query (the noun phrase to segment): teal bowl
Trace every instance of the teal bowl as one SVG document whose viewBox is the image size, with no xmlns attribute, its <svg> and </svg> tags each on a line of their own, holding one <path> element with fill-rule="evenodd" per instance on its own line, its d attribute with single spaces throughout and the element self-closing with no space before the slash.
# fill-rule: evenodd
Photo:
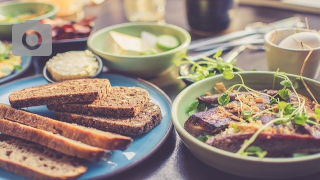
<svg viewBox="0 0 320 180">
<path fill-rule="evenodd" d="M 153 77 L 165 72 L 172 66 L 174 65 L 174 61 L 178 59 L 181 55 L 185 54 L 190 43 L 191 39 L 190 34 L 185 30 L 177 26 L 168 24 L 146 23 L 126 23 L 107 27 L 100 30 L 96 32 L 89 36 L 87 43 L 89 49 L 94 53 L 102 57 L 105 61 L 105 65 L 109 68 L 113 70 L 122 74 L 138 77 L 146 78 L 147 77 Z M 152 55 L 140 56 L 126 56 L 118 55 L 108 52 L 107 47 L 109 44 L 106 43 L 107 36 L 110 31 L 114 31 L 138 37 L 140 37 L 141 32 L 144 31 L 151 33 L 157 36 L 162 34 L 166 34 L 171 35 L 177 37 L 180 42 L 179 46 L 171 50 L 156 54 Z"/>
<path fill-rule="evenodd" d="M 257 157 L 246 157 L 222 150 L 205 144 L 189 134 L 184 128 L 184 123 L 189 117 L 186 111 L 187 107 L 194 101 L 196 97 L 200 96 L 207 92 L 217 93 L 213 87 L 216 82 L 223 82 L 227 88 L 237 83 L 241 83 L 240 79 L 237 75 L 231 80 L 225 80 L 221 74 L 192 84 L 181 92 L 173 102 L 172 111 L 172 120 L 174 126 L 182 140 L 192 154 L 205 163 L 212 167 L 231 174 L 246 177 L 264 179 L 276 179 L 297 177 L 315 173 L 320 171 L 320 153 L 303 157 L 285 158 L 265 158 L 261 159 Z M 274 76 L 274 72 L 239 72 L 243 78 L 246 85 L 257 90 L 272 89 L 272 87 Z M 305 78 L 305 80 L 313 94 L 320 100 L 320 82 L 311 79 Z M 297 92 L 305 95 L 309 95 L 304 87 L 297 89 Z M 281 86 L 278 80 L 275 84 L 275 89 L 280 89 Z M 288 77 L 292 80 L 299 76 L 288 74 Z"/>
<path fill-rule="evenodd" d="M 44 14 L 31 19 L 32 20 L 41 20 L 47 18 L 53 18 L 56 14 L 58 11 L 58 7 L 55 5 L 49 3 L 39 2 L 27 2 L 13 1 L 11 2 L 6 2 L 0 3 L 0 15 L 5 15 L 3 16 L 10 15 L 15 15 L 27 13 L 31 13 L 29 12 L 35 13 L 39 12 L 45 9 L 49 10 Z M 3 40 L 11 40 L 12 38 L 12 26 L 16 24 L 20 24 L 24 22 L 0 22 L 0 39 Z"/>
</svg>

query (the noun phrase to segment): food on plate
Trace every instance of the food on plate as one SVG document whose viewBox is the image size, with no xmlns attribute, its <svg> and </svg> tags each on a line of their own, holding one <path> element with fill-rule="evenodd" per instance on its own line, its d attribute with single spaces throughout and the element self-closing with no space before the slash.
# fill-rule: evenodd
<svg viewBox="0 0 320 180">
<path fill-rule="evenodd" d="M 54 134 L 51 132 L 35 128 L 25 125 L 0 118 L 0 132 L 11 136 L 23 139 L 37 143 L 50 148 L 68 155 L 92 161 L 98 161 L 106 155 L 106 151 L 101 148 L 91 146 L 65 137 L 58 134 Z"/>
<path fill-rule="evenodd" d="M 169 35 L 160 35 L 157 40 L 157 47 L 158 47 L 163 50 L 167 51 L 175 48 L 179 46 L 179 41 L 176 37 Z"/>
<path fill-rule="evenodd" d="M 233 85 L 227 89 L 223 87 L 223 83 L 218 83 L 216 89 L 220 92 L 217 94 L 206 94 L 196 99 L 187 110 L 188 113 L 193 113 L 184 124 L 184 128 L 192 135 L 207 144 L 223 150 L 229 151 L 241 155 L 253 155 L 261 158 L 266 157 L 291 157 L 298 153 L 306 155 L 320 152 L 320 126 L 319 122 L 320 118 L 320 107 L 315 99 L 312 100 L 296 92 L 295 88 L 301 86 L 301 79 L 291 81 L 284 73 L 276 72 L 275 76 L 281 80 L 282 89 L 255 90 L 245 85 L 242 78 L 238 73 L 242 83 Z M 194 112 L 197 108 L 201 112 Z"/>
<path fill-rule="evenodd" d="M 16 109 L 4 104 L 0 104 L 0 117 L 19 123 L 39 129 L 51 132 L 55 134 L 58 134 L 67 138 L 82 142 L 82 143 L 101 148 L 109 150 L 125 150 L 129 146 L 132 141 L 131 137 L 128 137 L 116 134 L 102 131 L 73 124 L 66 123 L 62 122 L 49 118 L 35 114 L 21 110 Z"/>
<path fill-rule="evenodd" d="M 54 107 L 65 106 L 70 103 L 86 110 L 76 113 L 86 113 L 91 115 L 73 114 L 65 112 L 55 112 L 60 121 L 28 112 L 24 110 L 20 110 L 4 104 L 0 104 L 0 146 L 1 148 L 1 136 L 7 136 L 11 138 L 15 141 L 22 141 L 28 144 L 35 144 L 43 149 L 49 148 L 53 151 L 64 154 L 63 157 L 76 158 L 92 161 L 99 161 L 106 158 L 108 151 L 119 150 L 124 150 L 132 143 L 132 138 L 119 134 L 133 135 L 131 136 L 140 135 L 148 132 L 160 123 L 162 119 L 161 111 L 159 106 L 150 102 L 150 97 L 148 92 L 142 88 L 134 87 L 111 87 L 109 80 L 105 79 L 80 79 L 53 83 L 46 85 L 19 90 L 14 92 L 9 95 L 11 105 L 18 107 L 25 107 L 41 105 L 45 105 Z M 39 175 L 39 171 L 31 170 L 29 174 L 22 174 L 18 171 L 1 163 L 1 155 L 3 149 L 0 152 L 0 166 L 6 169 L 27 177 L 44 177 Z M 30 158 L 29 156 L 21 162 L 16 162 L 17 166 L 21 166 L 25 165 L 24 160 Z M 76 172 L 74 176 L 79 176 L 85 172 L 86 168 L 82 171 Z M 64 179 L 73 178 L 64 174 Z M 58 163 L 64 163 L 63 158 Z M 101 116 L 101 114 L 108 114 L 108 116 Z M 54 155 L 51 160 L 55 162 Z M 67 163 L 61 167 L 70 165 Z M 20 151 L 16 149 L 17 153 Z M 27 169 L 25 166 L 23 170 Z"/>
<path fill-rule="evenodd" d="M 11 74 L 15 69 L 20 70 L 21 68 L 22 60 L 20 56 L 14 56 L 12 53 L 12 46 L 11 44 L 0 41 L 0 78 L 6 77 L 7 76 Z"/>
<path fill-rule="evenodd" d="M 87 16 L 78 22 L 74 22 L 69 20 L 58 18 L 50 19 L 48 18 L 41 21 L 42 24 L 50 24 L 52 27 L 52 38 L 53 42 L 56 41 L 68 39 L 73 39 L 86 38 L 89 36 L 92 29 L 93 22 L 95 18 L 94 16 Z"/>
<path fill-rule="evenodd" d="M 65 155 L 61 153 L 35 143 L 16 138 L 1 134 L 0 137 L 0 167 L 26 177 L 34 179 L 75 179 L 79 178 L 82 174 L 86 172 L 87 168 L 82 161 L 76 158 Z"/>
<path fill-rule="evenodd" d="M 106 47 L 108 52 L 118 55 L 131 55 L 136 56 L 147 55 L 151 55 L 156 54 L 173 49 L 180 45 L 179 41 L 176 37 L 169 35 L 165 34 L 157 36 L 145 31 L 141 32 L 141 37 L 137 37 L 122 33 L 114 31 L 110 31 L 107 36 L 107 42 L 108 46 Z"/>
<path fill-rule="evenodd" d="M 85 51 L 71 51 L 63 53 L 59 53 L 48 61 L 47 60 L 46 66 L 51 76 L 55 81 L 59 81 L 75 79 L 79 79 L 86 78 L 94 76 L 99 68 L 99 64 L 97 60 L 91 51 L 87 50 Z"/>
<path fill-rule="evenodd" d="M 48 105 L 48 109 L 55 111 L 69 112 L 74 113 L 94 115 L 103 115 L 115 117 L 132 117 L 137 115 L 143 110 L 145 106 L 150 100 L 149 93 L 145 90 L 141 88 L 137 87 L 111 87 L 110 91 L 107 95 L 100 98 L 90 103 L 79 103 L 57 104 L 52 104 Z"/>
<path fill-rule="evenodd" d="M 63 112 L 55 112 L 56 116 L 62 121 L 73 123 L 102 130 L 104 131 L 108 131 L 121 134 L 126 135 L 134 136 L 141 135 L 150 131 L 161 122 L 162 118 L 161 111 L 159 106 L 150 102 L 145 105 L 143 110 L 137 115 L 133 117 L 126 117 L 118 118 L 106 116 L 92 116 L 79 114 L 75 114 Z"/>
<path fill-rule="evenodd" d="M 58 104 L 78 102 L 84 102 L 93 101 L 109 91 L 110 89 L 110 82 L 106 79 L 80 79 L 76 80 L 71 80 L 60 82 L 43 85 L 41 86 L 28 88 L 20 90 L 14 92 L 9 95 L 9 100 L 12 107 L 19 108 L 34 106 L 52 104 Z"/>
<path fill-rule="evenodd" d="M 31 11 L 27 13 L 22 13 L 22 14 L 18 11 L 9 11 L 9 13 L 5 14 L 0 14 L 0 22 L 5 23 L 15 23 L 24 22 L 25 20 L 29 20 L 45 14 L 48 12 L 52 11 L 52 7 L 48 7 L 48 8 L 42 10 L 38 12 L 31 12 Z"/>
<path fill-rule="evenodd" d="M 279 47 L 291 49 L 295 49 L 299 50 L 304 49 L 310 49 L 307 47 L 302 46 L 305 44 L 311 48 L 319 48 L 320 46 L 320 34 L 319 34 L 316 32 L 299 32 L 301 33 L 296 33 L 289 36 L 284 39 L 279 43 Z M 302 41 L 304 43 L 302 44 L 301 43 Z"/>
<path fill-rule="evenodd" d="M 217 74 L 223 74 L 224 77 L 228 78 L 232 77 L 233 71 L 242 71 L 244 70 L 240 68 L 235 65 L 235 60 L 234 60 L 229 63 L 225 61 L 220 57 L 222 53 L 222 51 L 218 51 L 213 57 L 213 58 L 206 57 L 202 57 L 202 59 L 201 60 L 196 62 L 187 57 L 181 58 L 181 60 L 177 62 L 177 65 L 190 65 L 190 68 L 188 69 L 188 73 L 180 76 L 179 75 L 178 79 L 189 79 L 193 81 L 199 81 L 206 78 L 211 77 Z"/>
</svg>

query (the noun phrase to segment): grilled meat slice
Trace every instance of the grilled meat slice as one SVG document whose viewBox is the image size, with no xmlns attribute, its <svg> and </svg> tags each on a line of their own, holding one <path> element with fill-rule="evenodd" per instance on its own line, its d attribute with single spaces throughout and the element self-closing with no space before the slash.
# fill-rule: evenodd
<svg viewBox="0 0 320 180">
<path fill-rule="evenodd" d="M 314 137 L 310 135 L 288 134 L 260 134 L 257 138 L 251 145 L 260 147 L 262 150 L 267 151 L 267 157 L 291 157 L 295 153 L 302 153 L 311 154 L 320 152 L 320 139 Z M 242 134 L 224 135 L 218 135 L 210 137 L 206 142 L 206 144 L 210 145 L 217 148 L 231 152 L 237 152 L 241 147 L 245 140 L 250 138 L 254 133 L 240 133 Z"/>
<path fill-rule="evenodd" d="M 186 122 L 185 121 L 184 127 L 189 133 L 195 137 L 201 136 L 202 135 L 215 134 L 222 130 L 223 130 L 228 127 L 229 122 L 235 121 L 229 117 L 231 114 L 226 115 L 225 113 L 227 113 L 223 107 L 217 107 L 208 110 L 196 113 L 190 116 Z"/>
</svg>

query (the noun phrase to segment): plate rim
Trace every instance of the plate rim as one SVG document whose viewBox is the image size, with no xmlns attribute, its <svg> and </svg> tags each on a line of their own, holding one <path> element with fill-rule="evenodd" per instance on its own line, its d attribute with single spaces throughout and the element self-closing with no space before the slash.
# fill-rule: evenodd
<svg viewBox="0 0 320 180">
<path fill-rule="evenodd" d="M 23 79 L 25 78 L 14 79 L 16 80 L 10 81 L 11 80 L 18 77 L 24 73 L 30 68 L 32 64 L 33 56 L 22 56 L 22 64 L 23 62 L 23 58 L 27 58 L 26 61 L 27 62 L 23 69 L 18 71 L 19 72 L 14 72 L 7 76 L 2 78 L 0 78 L 0 86 L 2 86 L 9 83 L 13 82 L 17 80 Z M 30 75 L 29 77 L 31 77 Z"/>
<path fill-rule="evenodd" d="M 138 81 L 151 87 L 157 91 L 162 95 L 169 105 L 171 111 L 167 113 L 171 116 L 170 118 L 169 126 L 166 133 L 165 134 L 156 146 L 155 146 L 146 154 L 139 159 L 132 163 L 122 168 L 112 172 L 106 174 L 91 178 L 92 179 L 96 179 L 109 178 L 115 176 L 132 168 L 138 165 L 146 160 L 158 151 L 170 136 L 173 130 L 172 115 L 171 115 L 172 101 L 164 91 L 154 84 L 146 80 L 139 78 L 134 78 L 123 75 L 112 73 L 101 73 L 101 75 L 105 74 L 106 75 L 113 75 L 122 77 Z M 36 74 L 38 75 L 29 76 L 27 77 L 14 80 L 1 85 L 0 84 L 0 88 L 17 82 L 18 81 L 22 81 L 34 78 L 42 77 L 46 82 L 48 85 L 49 83 L 42 74 Z M 102 80 L 101 76 L 96 78 L 101 78 Z"/>
</svg>

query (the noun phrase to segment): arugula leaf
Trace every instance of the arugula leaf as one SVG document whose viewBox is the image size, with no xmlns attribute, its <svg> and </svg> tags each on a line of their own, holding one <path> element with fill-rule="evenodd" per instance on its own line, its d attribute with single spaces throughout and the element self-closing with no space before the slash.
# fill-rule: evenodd
<svg viewBox="0 0 320 180">
<path fill-rule="evenodd" d="M 228 93 L 224 93 L 224 94 L 219 96 L 218 99 L 218 103 L 223 106 L 227 105 L 229 102 L 230 101 L 230 97 Z"/>
<path fill-rule="evenodd" d="M 229 80 L 233 79 L 234 75 L 233 70 L 230 68 L 225 68 L 223 72 L 223 77 L 228 80 Z"/>
<path fill-rule="evenodd" d="M 278 104 L 278 109 L 282 111 L 285 109 L 288 104 L 289 103 L 283 102 L 285 101 L 280 101 Z"/>
<path fill-rule="evenodd" d="M 260 147 L 256 146 L 252 146 L 248 147 L 245 151 L 247 153 L 249 154 L 247 155 L 255 155 L 259 157 L 259 158 L 263 158 L 267 155 L 267 151 L 263 151 Z"/>
<path fill-rule="evenodd" d="M 205 142 L 212 136 L 210 135 L 205 135 L 197 137 L 197 139 L 203 142 Z"/>
<path fill-rule="evenodd" d="M 292 82 L 289 80 L 284 80 L 279 83 L 285 87 L 283 88 L 290 87 L 292 86 Z"/>
<path fill-rule="evenodd" d="M 302 115 L 297 114 L 295 115 L 293 120 L 295 124 L 300 125 L 302 125 L 306 123 L 307 121 L 307 117 L 305 113 L 301 114 Z"/>
<path fill-rule="evenodd" d="M 288 99 L 290 95 L 290 91 L 288 89 L 284 88 L 278 91 L 279 95 L 283 100 L 287 100 Z"/>
<path fill-rule="evenodd" d="M 186 113 L 190 113 L 191 112 L 197 108 L 199 104 L 199 102 L 197 99 L 193 101 L 189 106 L 186 111 Z"/>
</svg>

